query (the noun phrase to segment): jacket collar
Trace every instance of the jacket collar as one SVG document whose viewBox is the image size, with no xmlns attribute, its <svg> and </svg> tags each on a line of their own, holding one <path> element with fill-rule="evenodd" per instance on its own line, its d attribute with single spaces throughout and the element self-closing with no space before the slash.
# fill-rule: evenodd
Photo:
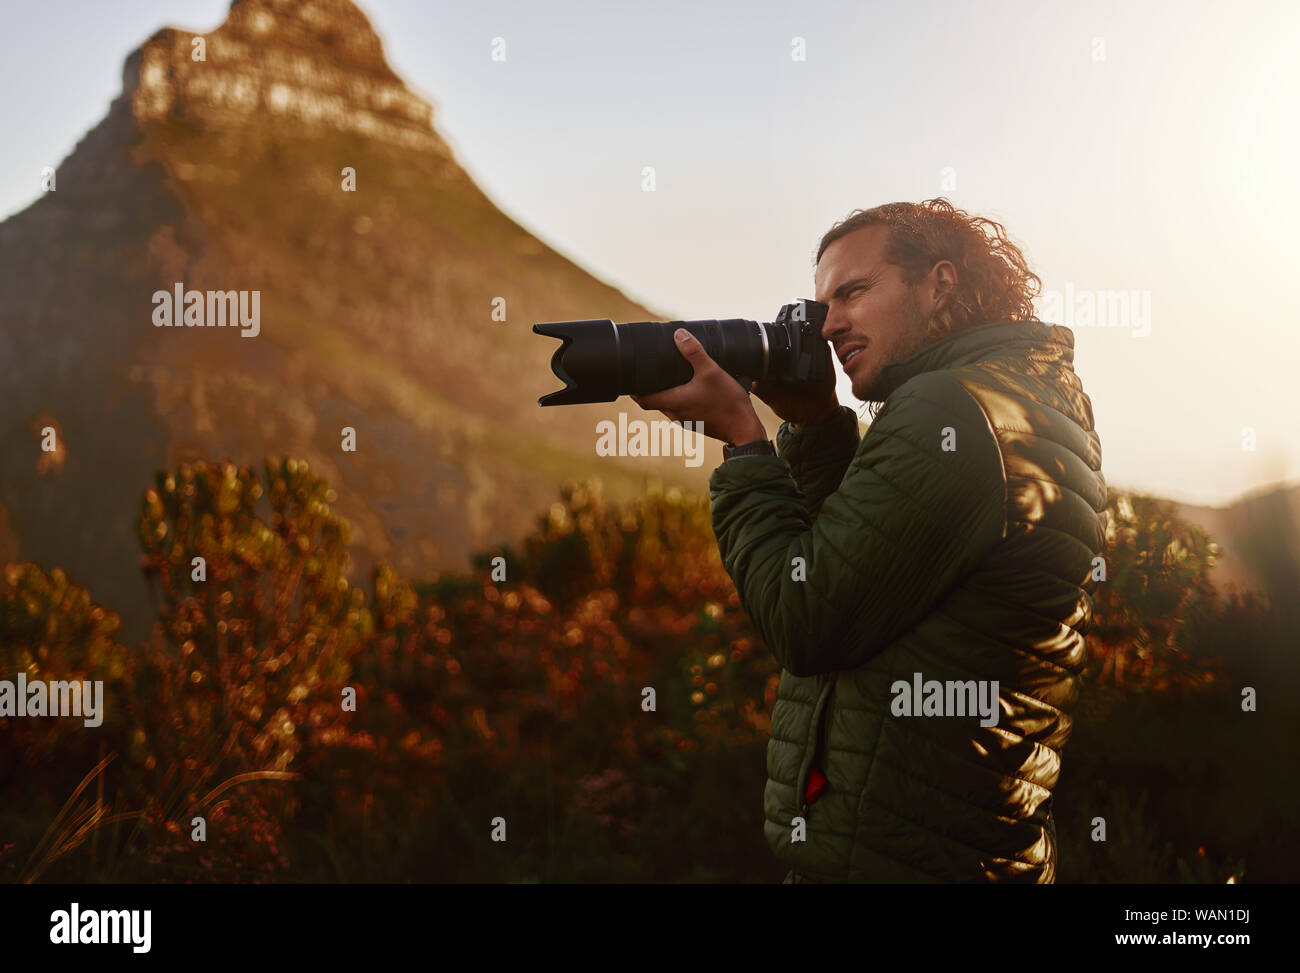
<svg viewBox="0 0 1300 973">
<path fill-rule="evenodd" d="M 881 397 L 885 398 L 912 377 L 929 371 L 949 369 L 991 358 L 1030 355 L 1038 361 L 1072 363 L 1074 350 L 1074 333 L 1068 328 L 1035 320 L 988 324 L 967 329 L 929 345 L 907 358 L 887 364 L 881 371 Z"/>
</svg>

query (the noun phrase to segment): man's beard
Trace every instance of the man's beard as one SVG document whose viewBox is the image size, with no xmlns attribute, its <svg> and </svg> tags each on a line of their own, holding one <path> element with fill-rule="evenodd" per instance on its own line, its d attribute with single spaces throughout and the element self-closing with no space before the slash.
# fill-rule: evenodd
<svg viewBox="0 0 1300 973">
<path fill-rule="evenodd" d="M 933 316 L 928 318 L 922 311 L 916 290 L 911 289 L 905 307 L 907 319 L 898 347 L 891 352 L 891 356 L 881 367 L 881 371 L 874 381 L 858 398 L 869 405 L 869 413 L 872 419 L 877 415 L 886 397 L 882 392 L 881 380 L 886 367 L 895 362 L 905 360 L 946 335 L 932 333 Z"/>
</svg>

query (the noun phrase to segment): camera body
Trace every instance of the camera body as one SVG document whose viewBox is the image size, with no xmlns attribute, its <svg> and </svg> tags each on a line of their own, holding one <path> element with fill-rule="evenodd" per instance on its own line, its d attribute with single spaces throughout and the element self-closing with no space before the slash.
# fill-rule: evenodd
<svg viewBox="0 0 1300 973">
<path fill-rule="evenodd" d="M 608 319 L 535 323 L 533 332 L 562 340 L 551 361 L 552 371 L 566 386 L 539 399 L 539 406 L 611 402 L 619 396 L 648 394 L 687 383 L 694 371 L 678 349 L 672 335 L 681 327 L 696 337 L 712 359 L 748 391 L 755 380 L 774 378 L 792 382 L 833 380 L 834 368 L 830 346 L 821 333 L 828 310 L 827 304 L 803 298 L 783 306 L 772 323 L 740 319 L 615 323 Z"/>
</svg>

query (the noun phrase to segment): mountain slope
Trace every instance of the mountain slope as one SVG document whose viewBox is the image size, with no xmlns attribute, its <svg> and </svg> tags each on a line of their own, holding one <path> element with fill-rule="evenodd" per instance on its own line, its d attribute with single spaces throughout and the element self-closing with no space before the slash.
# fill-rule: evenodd
<svg viewBox="0 0 1300 973">
<path fill-rule="evenodd" d="M 470 552 L 522 534 L 553 501 L 562 479 L 599 475 L 614 498 L 640 493 L 648 476 L 700 490 L 721 454 L 711 442 L 699 468 L 681 459 L 622 459 L 596 456 L 596 422 L 638 409 L 630 403 L 541 409 L 535 399 L 560 385 L 548 369 L 555 342 L 530 333 L 534 321 L 599 317 L 645 321 L 666 316 L 638 305 L 540 242 L 497 209 L 462 169 L 431 124 L 432 108 L 394 76 L 364 15 L 348 0 L 236 0 L 222 26 L 203 36 L 167 28 L 148 39 L 125 63 L 122 94 L 58 169 L 56 190 L 0 225 L 0 364 L 9 404 L 0 419 L 0 561 L 19 557 L 62 567 L 126 617 L 128 634 L 142 634 L 151 610 L 133 532 L 140 496 L 155 472 L 197 458 L 256 463 L 266 456 L 298 455 L 333 483 L 360 556 L 354 578 L 383 557 L 409 577 L 468 567 Z M 179 282 L 188 290 L 260 292 L 260 334 L 245 338 L 238 328 L 154 327 L 152 295 Z M 48 424 L 58 432 L 59 452 L 40 452 L 40 430 Z M 341 449 L 345 426 L 356 429 L 356 452 Z M 345 167 L 354 171 L 355 191 L 344 191 Z M 192 58 L 200 36 L 206 60 Z M 491 319 L 503 300 L 507 320 Z"/>
<path fill-rule="evenodd" d="M 1232 587 L 1259 592 L 1288 611 L 1294 611 L 1300 588 L 1300 485 L 1269 488 L 1254 491 L 1223 507 L 1209 507 L 1175 503 L 1174 508 L 1178 516 L 1205 529 L 1219 545 L 1220 552 L 1210 578 L 1222 592 Z"/>
</svg>

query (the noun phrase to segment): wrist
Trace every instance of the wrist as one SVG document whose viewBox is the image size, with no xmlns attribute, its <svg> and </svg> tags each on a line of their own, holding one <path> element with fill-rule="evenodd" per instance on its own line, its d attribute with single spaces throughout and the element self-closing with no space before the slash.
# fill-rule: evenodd
<svg viewBox="0 0 1300 973">
<path fill-rule="evenodd" d="M 765 428 L 755 415 L 752 422 L 747 423 L 734 431 L 733 438 L 727 438 L 726 443 L 733 446 L 739 446 L 768 440 L 769 438 Z"/>
</svg>

